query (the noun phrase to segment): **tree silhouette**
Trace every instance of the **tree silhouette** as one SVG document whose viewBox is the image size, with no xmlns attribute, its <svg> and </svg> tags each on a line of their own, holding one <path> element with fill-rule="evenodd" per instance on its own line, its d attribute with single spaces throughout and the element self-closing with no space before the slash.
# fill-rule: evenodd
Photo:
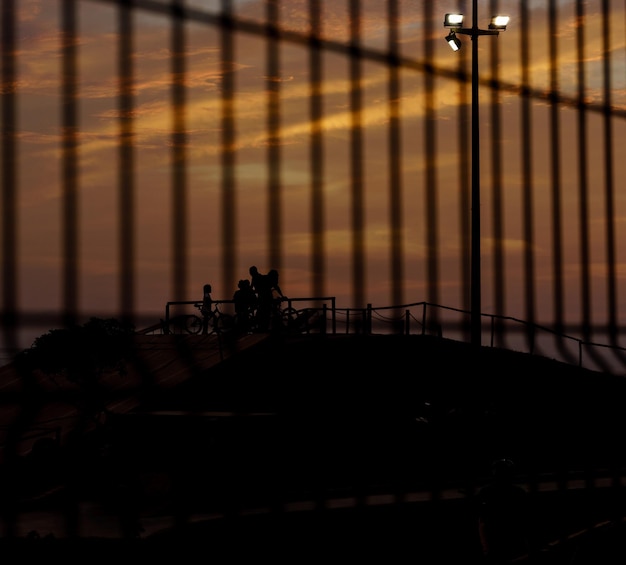
<svg viewBox="0 0 626 565">
<path fill-rule="evenodd" d="M 106 411 L 106 405 L 100 385 L 100 380 L 103 374 L 117 373 L 122 376 L 125 372 L 125 360 L 132 351 L 134 328 L 131 324 L 122 323 L 114 318 L 103 319 L 94 317 L 84 324 L 61 329 L 53 329 L 35 339 L 31 347 L 20 353 L 15 362 L 23 369 L 40 372 L 51 377 L 61 377 L 78 386 L 84 416 L 96 418 L 101 413 Z"/>
</svg>

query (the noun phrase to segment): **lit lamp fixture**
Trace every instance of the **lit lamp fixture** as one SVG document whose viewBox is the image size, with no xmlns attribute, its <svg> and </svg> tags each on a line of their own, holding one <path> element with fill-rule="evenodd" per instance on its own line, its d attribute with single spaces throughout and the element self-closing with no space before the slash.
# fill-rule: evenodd
<svg viewBox="0 0 626 565">
<path fill-rule="evenodd" d="M 487 30 L 480 30 L 475 23 L 471 28 L 463 28 L 464 15 L 457 13 L 447 13 L 444 18 L 444 27 L 449 28 L 451 32 L 445 37 L 446 41 L 454 51 L 458 51 L 462 44 L 455 34 L 464 34 L 472 37 L 482 35 L 498 35 L 500 31 L 505 31 L 511 17 L 504 15 L 496 15 L 492 17 Z"/>
<path fill-rule="evenodd" d="M 480 223 L 480 152 L 478 88 L 479 79 L 478 74 L 478 37 L 482 35 L 498 35 L 500 31 L 504 31 L 509 22 L 509 16 L 496 15 L 492 17 L 488 30 L 479 29 L 477 23 L 477 0 L 472 0 L 473 7 L 472 22 L 472 27 L 463 27 L 464 15 L 457 13 L 451 13 L 445 14 L 444 27 L 450 29 L 450 33 L 446 36 L 446 41 L 454 51 L 458 51 L 462 44 L 456 34 L 470 35 L 472 42 L 472 128 L 471 217 L 471 243 L 470 328 L 472 345 L 480 346 L 482 329 L 481 322 L 481 263 L 480 240 L 481 236 Z"/>
<path fill-rule="evenodd" d="M 457 38 L 455 32 L 453 31 L 445 38 L 447 42 L 453 50 L 454 51 L 458 51 L 461 47 L 462 44 L 459 38 Z"/>
<path fill-rule="evenodd" d="M 458 28 L 462 27 L 463 22 L 464 18 L 463 14 L 453 13 L 445 14 L 444 23 L 444 27 L 453 28 Z"/>
<path fill-rule="evenodd" d="M 489 25 L 489 29 L 494 30 L 505 31 L 510 19 L 510 16 L 499 15 L 495 15 L 497 16 L 493 16 Z"/>
</svg>

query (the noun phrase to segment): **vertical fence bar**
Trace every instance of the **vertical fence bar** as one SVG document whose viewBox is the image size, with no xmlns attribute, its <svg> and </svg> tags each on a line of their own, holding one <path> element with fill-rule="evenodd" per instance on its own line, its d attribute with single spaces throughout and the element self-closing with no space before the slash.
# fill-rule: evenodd
<svg viewBox="0 0 626 565">
<path fill-rule="evenodd" d="M 584 19 L 584 2 L 576 2 L 576 28 L 578 111 L 577 115 L 578 121 L 578 149 L 579 215 L 579 233 L 581 270 L 580 274 L 581 294 L 582 330 L 583 339 L 591 342 L 591 301 L 589 231 L 589 215 L 587 147 L 588 137 L 585 100 L 586 96 L 585 50 Z"/>
<path fill-rule="evenodd" d="M 236 180 L 235 176 L 236 158 L 235 99 L 235 53 L 236 27 L 234 22 L 232 0 L 221 0 L 220 45 L 220 59 L 222 83 L 221 94 L 221 145 L 220 149 L 221 165 L 221 212 L 220 216 L 221 224 L 222 282 L 224 288 L 232 288 L 232 282 L 236 280 L 235 271 L 237 221 L 236 206 L 237 208 Z"/>
<path fill-rule="evenodd" d="M 561 135 L 560 110 L 558 102 L 559 83 L 558 64 L 558 36 L 554 32 L 558 25 L 559 17 L 558 6 L 556 0 L 550 0 L 548 7 L 548 37 L 550 68 L 549 72 L 550 80 L 549 111 L 550 109 L 551 186 L 552 220 L 552 252 L 553 256 L 552 271 L 553 282 L 552 287 L 552 295 L 554 326 L 557 337 L 564 332 L 565 314 L 565 293 L 563 292 L 564 278 L 563 249 L 562 196 L 561 153 Z M 556 337 L 556 345 L 562 355 L 571 356 L 563 340 Z"/>
<path fill-rule="evenodd" d="M 352 243 L 352 300 L 354 306 L 361 307 L 365 300 L 365 232 L 363 166 L 362 100 L 360 33 L 361 27 L 360 0 L 349 0 L 350 46 L 349 69 L 350 81 L 350 104 L 351 122 L 350 131 L 352 219 L 351 229 Z"/>
<path fill-rule="evenodd" d="M 520 101 L 521 123 L 522 131 L 521 135 L 522 203 L 522 212 L 524 251 L 524 303 L 525 317 L 530 325 L 534 324 L 536 312 L 535 279 L 534 234 L 533 204 L 534 200 L 533 177 L 532 140 L 532 124 L 530 70 L 530 12 L 527 1 L 519 1 L 521 37 L 520 51 L 521 81 L 522 85 Z M 530 346 L 532 338 L 530 334 L 526 336 Z"/>
<path fill-rule="evenodd" d="M 187 204 L 188 200 L 187 187 L 187 159 L 186 146 L 187 142 L 186 125 L 186 50 L 184 8 L 184 0 L 172 0 L 170 10 L 171 38 L 171 101 L 173 113 L 173 120 L 171 138 L 171 167 L 172 237 L 172 288 L 175 299 L 182 300 L 186 297 L 188 268 L 187 249 Z"/>
<path fill-rule="evenodd" d="M 434 28 L 434 14 L 435 2 L 423 2 L 424 35 L 423 40 L 424 58 L 428 67 L 423 75 L 425 103 L 424 128 L 424 153 L 423 157 L 425 206 L 424 211 L 424 224 L 426 228 L 426 254 L 427 300 L 432 303 L 440 303 L 439 290 L 439 243 L 438 232 L 439 226 L 438 215 L 437 158 L 436 146 L 437 142 L 437 126 L 438 120 L 435 99 L 435 75 L 432 71 L 432 66 L 434 59 L 434 43 L 431 38 Z M 438 312 L 434 313 L 434 319 L 438 318 Z"/>
<path fill-rule="evenodd" d="M 613 91 L 612 74 L 610 1 L 602 0 L 602 38 L 603 106 L 604 153 L 605 187 L 605 203 L 606 241 L 607 313 L 609 342 L 615 346 L 619 346 L 618 312 L 620 311 L 618 300 L 616 236 L 615 228 L 616 224 L 614 166 L 614 154 L 612 110 L 612 95 Z M 626 358 L 620 349 L 613 349 L 620 363 L 626 363 Z"/>
<path fill-rule="evenodd" d="M 134 147 L 134 125 L 133 112 L 134 108 L 133 21 L 133 9 L 132 2 L 119 4 L 118 20 L 119 38 L 118 55 L 119 105 L 119 137 L 118 144 L 119 166 L 119 218 L 120 226 L 118 247 L 120 259 L 119 290 L 119 301 L 122 320 L 132 322 L 135 303 L 135 231 L 134 227 L 135 217 L 135 197 L 134 174 L 135 170 Z"/>
<path fill-rule="evenodd" d="M 470 178 L 471 172 L 470 119 L 469 110 L 470 106 L 468 60 L 467 54 L 469 50 L 461 49 L 457 56 L 458 96 L 457 112 L 458 130 L 458 151 L 459 155 L 458 174 L 458 197 L 459 206 L 458 219 L 459 225 L 458 232 L 460 253 L 459 262 L 461 278 L 459 299 L 463 309 L 469 311 L 471 307 L 471 225 L 470 221 L 471 199 L 471 189 Z M 458 0 L 459 13 L 467 13 L 467 0 Z M 470 340 L 470 326 L 469 321 L 463 331 L 466 340 Z"/>
<path fill-rule="evenodd" d="M 16 338 L 19 325 L 17 250 L 18 239 L 17 206 L 17 138 L 16 134 L 17 120 L 17 55 L 16 36 L 17 14 L 14 0 L 2 1 L 1 45 L 2 49 L 2 173 L 2 308 L 3 314 L 0 318 L 4 346 L 11 351 L 17 346 Z M 16 524 L 17 512 L 12 487 L 9 483 L 14 478 L 10 471 L 3 473 L 0 491 L 3 503 L 0 513 L 2 520 L 4 537 L 13 537 L 16 533 Z M 13 421 L 4 451 L 3 465 L 12 465 L 16 457 L 17 441 L 24 429 Z"/>
<path fill-rule="evenodd" d="M 581 276 L 581 310 L 582 314 L 581 329 L 583 340 L 589 342 L 593 342 L 592 315 L 592 269 L 591 246 L 590 199 L 589 174 L 588 158 L 589 154 L 588 141 L 587 105 L 586 100 L 587 94 L 585 32 L 585 2 L 576 2 L 576 45 L 577 67 L 578 136 L 579 194 L 579 229 Z M 589 355 L 600 367 L 605 368 L 605 363 L 594 347 L 589 349 Z"/>
<path fill-rule="evenodd" d="M 502 150 L 502 141 L 503 135 L 501 115 L 502 111 L 502 99 L 499 86 L 500 82 L 500 41 L 490 41 L 490 75 L 492 87 L 490 91 L 491 151 L 491 176 L 493 189 L 491 215 L 493 227 L 493 276 L 493 301 L 495 313 L 502 316 L 506 309 L 506 296 L 504 246 L 506 239 L 504 227 L 504 192 L 502 163 L 503 159 Z M 492 327 L 492 342 L 495 330 L 499 346 L 505 347 L 503 324 L 498 320 L 496 327 Z M 498 0 L 490 0 L 490 14 L 500 14 Z"/>
<path fill-rule="evenodd" d="M 404 256 L 403 236 L 404 226 L 402 211 L 402 197 L 403 193 L 402 178 L 400 100 L 401 96 L 400 81 L 400 75 L 398 66 L 399 24 L 399 8 L 397 0 L 388 0 L 387 5 L 387 19 L 388 37 L 387 41 L 388 57 L 388 72 L 387 85 L 389 124 L 388 128 L 389 196 L 390 262 L 391 297 L 391 304 L 402 304 L 404 300 L 404 270 L 403 266 Z"/>
<path fill-rule="evenodd" d="M 79 287 L 78 283 L 79 263 L 78 194 L 78 166 L 77 137 L 78 133 L 77 102 L 79 98 L 77 91 L 77 66 L 76 62 L 77 52 L 77 13 L 75 0 L 63 0 L 61 18 L 62 32 L 61 36 L 62 66 L 62 83 L 61 87 L 62 109 L 62 150 L 63 232 L 63 323 L 67 325 L 76 324 L 78 316 Z"/>
<path fill-rule="evenodd" d="M 2 170 L 1 174 L 2 206 L 2 314 L 0 321 L 4 346 L 11 352 L 17 348 L 17 332 L 19 324 L 18 269 L 18 223 L 17 202 L 17 81 L 16 34 L 17 14 L 14 0 L 2 1 L 1 45 L 2 49 L 2 89 L 1 93 L 2 113 Z"/>
<path fill-rule="evenodd" d="M 283 224 L 281 170 L 281 117 L 280 94 L 281 76 L 280 53 L 280 29 L 279 12 L 280 0 L 265 0 L 267 21 L 266 28 L 267 43 L 266 54 L 267 123 L 267 165 L 268 169 L 267 188 L 267 204 L 269 255 L 269 265 L 281 271 L 283 251 L 282 240 Z"/>
<path fill-rule="evenodd" d="M 313 296 L 324 296 L 326 292 L 326 247 L 325 243 L 324 186 L 323 131 L 322 125 L 323 113 L 323 98 L 322 94 L 323 76 L 321 41 L 321 15 L 320 0 L 309 0 L 309 15 L 310 25 L 308 53 L 309 57 L 309 104 L 310 121 L 311 129 L 310 154 L 311 195 L 311 210 L 310 214 L 311 230 L 311 266 Z"/>
</svg>

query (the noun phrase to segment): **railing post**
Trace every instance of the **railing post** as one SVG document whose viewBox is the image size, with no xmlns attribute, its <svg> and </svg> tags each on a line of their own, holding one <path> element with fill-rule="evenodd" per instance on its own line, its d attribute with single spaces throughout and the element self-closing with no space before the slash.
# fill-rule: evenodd
<svg viewBox="0 0 626 565">
<path fill-rule="evenodd" d="M 170 332 L 169 326 L 170 318 L 170 302 L 166 302 L 165 321 L 165 326 L 163 329 L 163 333 L 165 334 L 169 334 Z"/>
<path fill-rule="evenodd" d="M 366 320 L 365 331 L 366 335 L 371 335 L 372 331 L 372 304 L 368 302 L 366 310 Z"/>
<path fill-rule="evenodd" d="M 406 309 L 405 312 L 405 335 L 410 335 L 410 310 Z"/>
<path fill-rule="evenodd" d="M 578 340 L 578 347 L 579 353 L 578 357 L 579 367 L 582 367 L 582 358 L 583 352 L 582 347 L 583 349 L 583 344 L 582 340 Z"/>
<path fill-rule="evenodd" d="M 425 335 L 426 327 L 426 302 L 424 302 L 423 305 L 422 324 L 422 335 Z"/>
</svg>

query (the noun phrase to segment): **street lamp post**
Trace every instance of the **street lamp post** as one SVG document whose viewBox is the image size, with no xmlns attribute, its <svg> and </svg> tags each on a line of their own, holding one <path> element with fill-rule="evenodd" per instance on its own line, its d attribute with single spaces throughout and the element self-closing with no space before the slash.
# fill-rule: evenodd
<svg viewBox="0 0 626 565">
<path fill-rule="evenodd" d="M 472 114 L 471 209 L 471 282 L 470 286 L 471 296 L 470 314 L 471 344 L 481 346 L 481 256 L 480 239 L 481 235 L 480 222 L 480 155 L 479 132 L 479 112 L 478 37 L 482 35 L 496 35 L 505 30 L 509 20 L 509 16 L 493 16 L 487 30 L 479 29 L 477 22 L 477 0 L 473 0 L 472 11 L 472 28 L 462 28 L 464 15 L 456 13 L 445 14 L 444 27 L 449 28 L 451 33 L 445 39 L 454 51 L 458 51 L 462 45 L 461 41 L 457 38 L 457 34 L 470 35 L 472 42 L 472 81 L 471 86 Z"/>
</svg>

